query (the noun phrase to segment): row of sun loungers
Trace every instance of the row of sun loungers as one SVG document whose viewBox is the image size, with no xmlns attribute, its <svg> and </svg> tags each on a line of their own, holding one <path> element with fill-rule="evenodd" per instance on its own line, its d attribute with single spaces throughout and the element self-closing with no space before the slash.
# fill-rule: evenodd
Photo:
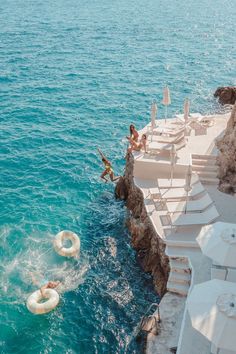
<svg viewBox="0 0 236 354">
<path fill-rule="evenodd" d="M 174 144 L 176 152 L 177 151 L 184 147 L 185 147 L 186 143 L 185 134 L 185 126 L 181 126 L 180 128 L 175 126 L 175 127 L 168 126 L 166 127 L 160 127 L 153 129 L 151 134 L 148 140 L 149 140 L 148 145 L 148 151 L 150 154 L 154 154 L 159 153 L 165 151 L 170 152 L 172 148 L 172 144 L 173 146 Z"/>
<path fill-rule="evenodd" d="M 174 187 L 172 188 L 150 188 L 150 193 L 154 198 L 152 199 L 158 199 L 156 200 L 163 199 L 173 199 L 177 200 L 186 199 L 187 193 L 184 187 Z M 192 199 L 196 197 L 201 193 L 202 193 L 206 190 L 205 189 L 199 180 L 198 182 L 194 184 L 188 194 L 188 199 Z"/>
<path fill-rule="evenodd" d="M 175 228 L 179 227 L 195 225 L 203 225 L 208 224 L 214 221 L 218 218 L 219 214 L 216 209 L 212 200 L 201 183 L 196 175 L 193 175 L 191 187 L 191 190 L 187 193 L 184 187 L 185 179 L 173 179 L 171 188 L 166 186 L 172 181 L 162 179 L 158 180 L 159 187 L 149 189 L 150 195 L 153 201 L 164 208 L 170 220 L 170 226 Z"/>
<path fill-rule="evenodd" d="M 148 145 L 148 151 L 151 155 L 152 154 L 158 153 L 162 151 L 166 151 L 170 152 L 172 148 L 172 144 L 173 145 L 175 146 L 175 150 L 177 151 L 181 149 L 186 146 L 186 141 L 184 137 L 183 138 L 180 142 L 175 143 L 161 142 L 151 141 Z"/>
<path fill-rule="evenodd" d="M 158 179 L 158 187 L 161 188 L 174 188 L 172 187 L 179 188 L 184 188 L 186 182 L 185 178 L 181 178 L 177 179 L 173 178 L 175 179 Z M 199 182 L 199 178 L 197 174 L 193 172 L 191 180 L 191 183 L 192 187 L 195 183 Z"/>
<path fill-rule="evenodd" d="M 196 213 L 183 213 L 178 215 L 174 214 L 171 216 L 171 220 L 172 226 L 184 226 L 199 225 L 203 225 L 211 223 L 216 220 L 219 216 L 219 214 L 216 209 L 214 205 L 212 205 L 204 211 L 199 213 L 196 216 Z"/>
<path fill-rule="evenodd" d="M 166 203 L 167 209 L 169 213 L 181 213 L 185 212 L 198 213 L 202 212 L 206 209 L 211 205 L 213 204 L 213 202 L 208 193 L 206 193 L 200 198 L 196 200 L 189 200 L 188 202 L 184 201 L 176 202 L 171 201 Z"/>
<path fill-rule="evenodd" d="M 148 152 L 152 154 L 160 153 L 162 151 L 171 151 L 171 145 L 174 144 L 176 151 L 180 150 L 181 148 L 185 147 L 186 143 L 186 135 L 188 135 L 188 129 L 194 128 L 196 135 L 206 134 L 206 125 L 204 120 L 205 118 L 198 113 L 191 115 L 189 122 L 187 123 L 182 119 L 182 115 L 179 115 L 178 118 L 179 119 L 178 124 L 168 123 L 170 124 L 161 124 L 157 127 L 149 130 L 149 135 L 148 139 L 149 141 L 148 148 Z"/>
</svg>

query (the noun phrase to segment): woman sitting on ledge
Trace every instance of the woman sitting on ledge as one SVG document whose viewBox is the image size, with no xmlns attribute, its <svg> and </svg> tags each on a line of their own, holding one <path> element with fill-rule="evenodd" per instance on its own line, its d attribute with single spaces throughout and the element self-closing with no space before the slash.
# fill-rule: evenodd
<svg viewBox="0 0 236 354">
<path fill-rule="evenodd" d="M 130 127 L 130 137 L 127 137 L 128 140 L 131 139 L 135 142 L 138 142 L 138 139 L 139 135 L 133 124 L 131 124 Z"/>
<path fill-rule="evenodd" d="M 139 143 L 132 140 L 131 138 L 127 137 L 127 138 L 129 141 L 131 146 L 128 149 L 128 153 L 132 153 L 130 152 L 135 151 L 145 150 L 143 151 L 147 152 L 146 147 L 147 138 L 145 134 L 143 134 Z"/>
</svg>

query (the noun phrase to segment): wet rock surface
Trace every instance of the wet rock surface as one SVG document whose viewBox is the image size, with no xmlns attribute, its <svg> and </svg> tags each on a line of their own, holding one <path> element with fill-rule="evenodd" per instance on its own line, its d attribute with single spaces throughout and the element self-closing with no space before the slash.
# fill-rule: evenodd
<svg viewBox="0 0 236 354">
<path fill-rule="evenodd" d="M 152 273 L 155 288 L 160 296 L 164 295 L 166 291 L 166 286 L 169 273 L 169 260 L 165 253 L 165 245 L 160 237 L 156 233 L 146 212 L 143 199 L 143 195 L 140 189 L 135 186 L 133 179 L 133 171 L 134 161 L 133 157 L 130 153 L 127 157 L 126 168 L 124 176 L 121 178 L 117 184 L 115 192 L 116 197 L 126 201 L 126 205 L 129 211 L 129 216 L 127 221 L 127 225 L 131 234 L 131 241 L 132 245 L 137 252 L 137 255 L 141 265 L 145 271 Z"/>
<path fill-rule="evenodd" d="M 236 103 L 233 107 L 230 119 L 229 119 L 225 133 L 222 139 L 218 140 L 217 145 L 220 152 L 218 159 L 219 171 L 219 176 L 220 182 L 219 187 L 220 191 L 230 194 L 236 194 Z"/>
<path fill-rule="evenodd" d="M 219 102 L 224 105 L 225 104 L 235 104 L 236 100 L 236 87 L 232 87 L 228 86 L 229 87 L 221 87 L 217 88 L 217 89 L 214 94 L 214 97 L 219 97 Z"/>
</svg>

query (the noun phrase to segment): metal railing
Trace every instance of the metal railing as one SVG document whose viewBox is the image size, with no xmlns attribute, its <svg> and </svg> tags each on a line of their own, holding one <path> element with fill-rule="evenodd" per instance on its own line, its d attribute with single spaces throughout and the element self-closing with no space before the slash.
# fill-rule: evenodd
<svg viewBox="0 0 236 354">
<path fill-rule="evenodd" d="M 155 303 L 152 303 L 148 308 L 145 313 L 141 318 L 140 322 L 139 323 L 134 329 L 125 348 L 124 354 L 126 354 L 129 347 L 132 342 L 138 335 L 141 331 L 146 329 L 143 329 L 144 324 L 144 320 L 147 318 L 152 319 L 150 318 L 154 318 L 155 322 L 155 326 L 161 322 L 160 311 L 159 304 Z M 157 317 L 154 315 L 153 314 L 148 316 L 147 315 L 155 305 L 156 309 L 157 309 Z M 153 328 L 152 326 L 151 330 Z"/>
</svg>

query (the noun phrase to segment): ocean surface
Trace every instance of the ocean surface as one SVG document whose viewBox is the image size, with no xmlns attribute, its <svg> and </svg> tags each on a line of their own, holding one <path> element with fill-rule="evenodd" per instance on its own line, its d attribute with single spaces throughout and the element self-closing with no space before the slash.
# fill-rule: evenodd
<svg viewBox="0 0 236 354">
<path fill-rule="evenodd" d="M 118 353 L 141 353 L 140 343 L 131 340 L 134 328 L 149 305 L 158 300 L 153 288 L 151 277 L 143 272 L 130 245 L 130 237 L 125 226 L 126 210 L 123 203 L 114 199 L 114 184 L 100 182 L 102 167 L 96 148 L 100 147 L 113 163 L 116 174 L 122 174 L 125 164 L 126 137 L 130 122 L 140 128 L 149 121 L 151 101 L 156 98 L 158 106 L 158 117 L 162 119 L 164 112 L 161 102 L 163 87 L 167 84 L 170 89 L 172 103 L 168 111 L 169 116 L 182 112 L 183 102 L 186 97 L 190 98 L 192 112 L 211 113 L 221 110 L 213 97 L 214 90 L 220 85 L 236 85 L 235 68 L 236 61 L 235 30 L 236 8 L 232 1 L 220 0 L 125 1 L 105 0 L 39 0 L 0 0 L 0 168 L 0 353 L 68 353 Z M 30 313 L 25 306 L 26 298 L 37 288 L 32 282 L 32 274 L 37 278 L 58 279 L 63 283 L 60 305 L 49 314 L 36 316 Z M 53 236 L 63 229 L 72 230 L 81 236 L 81 256 L 76 259 L 67 259 L 55 254 L 52 245 Z"/>
</svg>

